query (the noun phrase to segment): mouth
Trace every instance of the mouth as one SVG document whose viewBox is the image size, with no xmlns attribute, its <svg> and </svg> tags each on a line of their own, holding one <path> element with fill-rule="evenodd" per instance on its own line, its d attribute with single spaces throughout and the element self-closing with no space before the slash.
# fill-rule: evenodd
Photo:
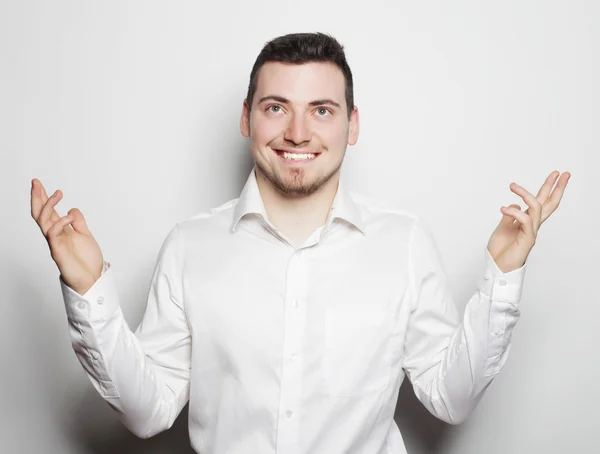
<svg viewBox="0 0 600 454">
<path fill-rule="evenodd" d="M 318 158 L 321 153 L 302 152 L 286 150 L 282 149 L 272 149 L 279 157 L 283 161 L 287 163 L 298 164 L 302 164 L 311 162 Z"/>
</svg>

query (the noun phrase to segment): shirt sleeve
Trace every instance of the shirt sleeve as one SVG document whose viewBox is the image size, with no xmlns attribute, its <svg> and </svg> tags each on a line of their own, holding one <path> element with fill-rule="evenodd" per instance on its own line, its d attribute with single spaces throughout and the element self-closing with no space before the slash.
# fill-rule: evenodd
<svg viewBox="0 0 600 454">
<path fill-rule="evenodd" d="M 452 299 L 438 248 L 428 228 L 418 217 L 412 228 L 409 250 L 409 267 L 410 283 L 408 295 L 412 309 L 408 324 L 404 347 L 403 366 L 413 386 L 416 396 L 432 414 L 448 423 L 455 424 L 462 423 L 476 406 L 493 379 L 503 366 L 510 350 L 513 329 L 520 315 L 519 307 L 526 265 L 504 274 L 497 266 L 486 247 L 484 273 L 478 281 L 477 288 L 467 303 L 462 321 Z"/>
<path fill-rule="evenodd" d="M 122 313 L 115 283 L 113 267 L 105 261 L 101 276 L 83 296 L 78 294 L 59 278 L 66 310 L 71 342 L 77 357 L 94 387 L 116 412 L 123 423 L 137 436 L 147 438 L 171 427 L 180 412 L 189 399 L 191 339 L 184 308 L 181 280 L 182 266 L 178 225 L 169 232 L 161 248 L 151 281 L 146 308 L 141 324 L 133 334 Z"/>
</svg>

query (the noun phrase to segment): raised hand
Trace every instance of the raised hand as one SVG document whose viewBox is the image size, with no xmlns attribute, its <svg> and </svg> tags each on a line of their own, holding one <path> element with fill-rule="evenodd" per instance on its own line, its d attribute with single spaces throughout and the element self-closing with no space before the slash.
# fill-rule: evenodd
<svg viewBox="0 0 600 454">
<path fill-rule="evenodd" d="M 511 183 L 510 187 L 511 191 L 520 196 L 529 208 L 523 212 L 518 204 L 514 204 L 507 207 L 501 207 L 502 219 L 490 238 L 487 247 L 491 255 L 501 271 L 505 273 L 520 268 L 525 262 L 536 241 L 538 231 L 541 225 L 558 207 L 570 176 L 570 172 L 564 172 L 561 176 L 558 171 L 554 171 L 548 177 L 535 197 L 524 188 L 519 186 L 515 183 Z"/>
<path fill-rule="evenodd" d="M 82 296 L 96 281 L 101 275 L 104 261 L 100 247 L 89 230 L 85 219 L 79 209 L 75 208 L 70 209 L 67 216 L 60 217 L 54 208 L 62 197 L 62 192 L 58 189 L 49 199 L 40 180 L 33 178 L 31 192 L 31 215 L 40 228 L 49 245 L 51 256 L 59 268 L 62 278 L 66 284 Z"/>
</svg>

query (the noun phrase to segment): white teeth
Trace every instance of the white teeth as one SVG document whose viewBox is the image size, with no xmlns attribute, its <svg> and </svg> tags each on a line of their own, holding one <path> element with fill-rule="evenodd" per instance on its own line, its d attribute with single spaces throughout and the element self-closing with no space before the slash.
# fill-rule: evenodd
<svg viewBox="0 0 600 454">
<path fill-rule="evenodd" d="M 305 154 L 289 153 L 283 152 L 283 157 L 287 159 L 296 160 L 314 159 L 316 155 L 314 154 Z"/>
</svg>

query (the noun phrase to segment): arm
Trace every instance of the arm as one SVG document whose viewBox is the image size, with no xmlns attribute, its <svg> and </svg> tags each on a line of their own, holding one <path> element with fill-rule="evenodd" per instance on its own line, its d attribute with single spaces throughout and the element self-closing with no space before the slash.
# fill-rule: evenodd
<svg viewBox="0 0 600 454">
<path fill-rule="evenodd" d="M 181 261 L 178 226 L 174 226 L 168 235 L 161 248 L 151 282 L 146 310 L 141 323 L 134 334 L 129 328 L 121 310 L 112 269 L 105 261 L 102 275 L 83 295 L 79 295 L 60 278 L 60 282 L 66 309 L 72 346 L 87 375 L 95 388 L 116 412 L 123 423 L 137 436 L 147 438 L 171 427 L 181 410 L 189 399 L 189 389 L 191 341 L 184 309 L 181 281 Z"/>
<path fill-rule="evenodd" d="M 478 403 L 490 383 L 503 366 L 510 350 L 512 332 L 520 314 L 518 306 L 521 295 L 526 265 L 507 273 L 500 272 L 487 248 L 485 252 L 485 273 L 467 304 L 461 321 L 447 285 L 446 276 L 435 241 L 423 221 L 417 219 L 412 228 L 409 251 L 410 286 L 407 297 L 413 311 L 408 323 L 405 341 L 403 366 L 413 386 L 416 396 L 433 415 L 451 424 L 457 424 L 465 420 Z"/>
</svg>

